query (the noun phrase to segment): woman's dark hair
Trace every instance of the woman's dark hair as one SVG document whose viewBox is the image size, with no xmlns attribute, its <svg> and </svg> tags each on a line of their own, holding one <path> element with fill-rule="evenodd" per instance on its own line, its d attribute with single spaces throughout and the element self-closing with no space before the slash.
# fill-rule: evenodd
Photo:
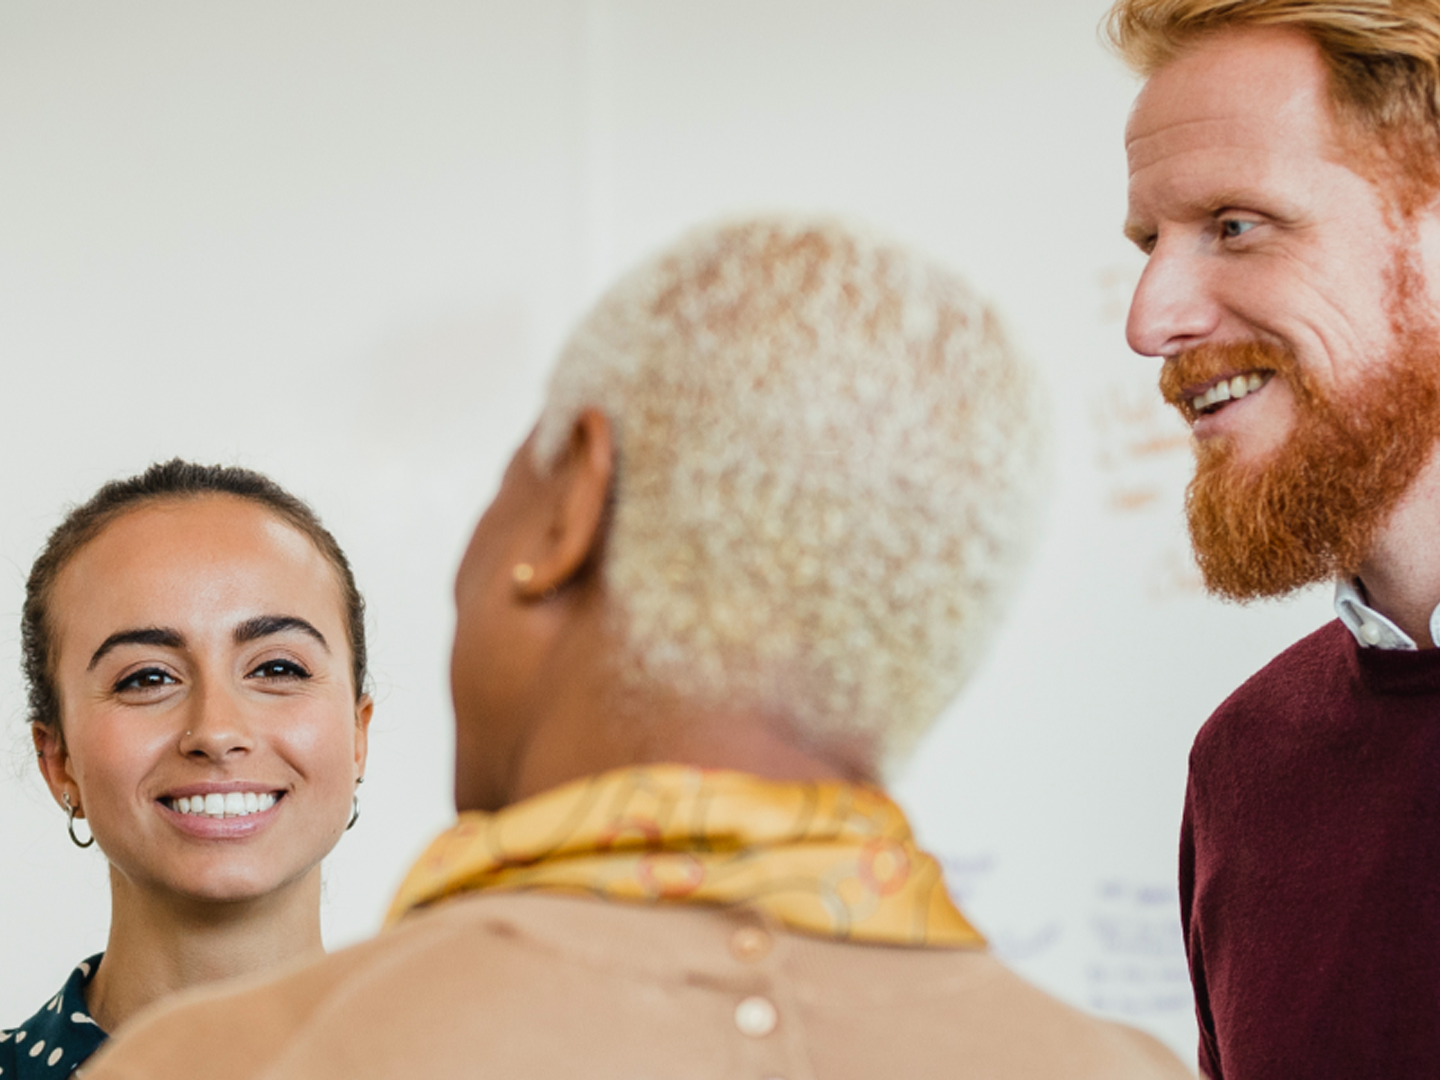
<svg viewBox="0 0 1440 1080">
<path fill-rule="evenodd" d="M 28 688 L 29 722 L 59 731 L 59 701 L 54 679 L 55 644 L 47 606 L 56 580 L 71 558 L 114 520 L 146 504 L 220 494 L 247 500 L 266 508 L 308 538 L 333 567 L 341 587 L 352 659 L 352 673 L 357 699 L 363 692 L 366 679 L 366 652 L 363 602 L 344 552 L 310 507 L 262 474 L 245 468 L 191 463 L 177 458 L 151 466 L 139 475 L 105 484 L 87 501 L 72 510 L 50 536 L 28 575 L 22 618 L 22 669 Z"/>
</svg>

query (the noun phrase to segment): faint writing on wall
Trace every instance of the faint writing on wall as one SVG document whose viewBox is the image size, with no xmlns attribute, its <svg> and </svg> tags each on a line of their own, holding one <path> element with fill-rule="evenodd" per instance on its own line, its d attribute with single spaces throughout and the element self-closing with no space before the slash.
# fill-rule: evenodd
<svg viewBox="0 0 1440 1080">
<path fill-rule="evenodd" d="M 1088 923 L 1095 947 L 1086 971 L 1090 1007 L 1109 1014 L 1139 1020 L 1174 1014 L 1187 1016 L 1194 1012 L 1178 913 L 1178 891 L 1173 884 L 1160 885 L 1111 880 L 1100 883 Z"/>
<path fill-rule="evenodd" d="M 988 924 L 981 928 L 993 953 L 1010 964 L 1039 958 L 1053 949 L 1062 936 L 1061 922 L 1053 919 L 1025 926 L 1010 923 Z M 999 859 L 992 851 L 978 854 L 959 855 L 953 854 L 939 856 L 948 889 L 952 897 L 963 909 L 974 896 L 983 881 L 997 869 Z"/>
<path fill-rule="evenodd" d="M 1155 602 L 1200 594 L 1201 582 L 1184 539 L 1170 527 L 1181 513 L 1184 486 L 1190 470 L 1189 433 L 1182 419 L 1160 397 L 1157 386 L 1158 361 L 1132 356 L 1100 377 L 1088 403 L 1095 450 L 1095 463 L 1101 475 L 1102 511 L 1132 532 L 1154 537 L 1141 569 L 1146 594 Z M 1123 325 L 1139 272 L 1131 266 L 1112 266 L 1101 270 L 1097 276 L 1099 321 L 1118 328 Z"/>
</svg>

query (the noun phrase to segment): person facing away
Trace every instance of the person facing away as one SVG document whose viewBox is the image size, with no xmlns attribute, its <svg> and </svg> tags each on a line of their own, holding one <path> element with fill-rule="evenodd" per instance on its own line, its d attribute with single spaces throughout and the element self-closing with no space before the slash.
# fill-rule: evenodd
<svg viewBox="0 0 1440 1080">
<path fill-rule="evenodd" d="M 1181 842 L 1181 909 L 1199 1016 L 1201 1070 L 1217 1079 L 1435 1076 L 1440 1060 L 1440 781 L 1440 560 L 1440 321 L 1440 4 L 1432 0 L 1122 0 L 1111 9 L 1109 36 L 1145 80 L 1125 132 L 1130 174 L 1127 233 L 1148 257 L 1128 314 L 1128 341 L 1138 353 L 1162 358 L 1160 391 L 1191 425 L 1197 466 L 1185 503 L 1196 560 L 1212 594 L 1239 601 L 1281 596 L 1313 583 L 1333 583 L 1337 618 L 1288 649 L 1231 695 L 1200 730 L 1192 751 Z"/>
<path fill-rule="evenodd" d="M 947 270 L 838 224 L 776 218 L 701 229 L 620 281 L 586 318 L 559 358 L 543 413 L 476 528 L 457 576 L 453 673 L 458 821 L 414 865 L 381 936 L 285 976 L 153 1013 L 97 1061 L 92 1080 L 457 1076 L 608 1077 L 1180 1077 L 1188 1074 L 1156 1040 L 1065 1006 L 1006 970 L 947 895 L 938 862 L 916 846 L 903 814 L 879 786 L 972 672 L 1027 545 L 1040 446 L 1031 377 L 1012 354 L 991 311 Z"/>
<path fill-rule="evenodd" d="M 112 913 L 106 951 L 81 962 L 63 988 L 27 1021 L 0 1033 L 0 1079 L 47 1080 L 72 1074 L 124 1020 L 163 996 L 198 984 L 278 967 L 298 956 L 320 955 L 320 862 L 354 821 L 372 706 L 365 684 L 363 604 L 345 555 L 308 506 L 257 472 L 176 460 L 104 486 L 56 527 L 29 574 L 22 623 L 22 659 L 29 690 L 29 718 L 40 771 L 68 821 L 69 839 L 80 848 L 96 846 L 108 861 Z"/>
</svg>

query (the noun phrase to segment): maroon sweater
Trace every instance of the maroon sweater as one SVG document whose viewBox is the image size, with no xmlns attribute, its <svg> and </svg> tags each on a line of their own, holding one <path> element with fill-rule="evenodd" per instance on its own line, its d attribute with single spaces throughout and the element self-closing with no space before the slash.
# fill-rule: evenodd
<svg viewBox="0 0 1440 1080">
<path fill-rule="evenodd" d="M 1192 751 L 1181 842 L 1181 910 L 1200 1024 L 1200 1066 L 1216 1080 L 1299 1080 L 1440 1077 L 1440 650 L 1402 652 L 1361 649 L 1339 621 L 1327 624 L 1282 654 L 1226 700 L 1200 731 Z"/>
</svg>

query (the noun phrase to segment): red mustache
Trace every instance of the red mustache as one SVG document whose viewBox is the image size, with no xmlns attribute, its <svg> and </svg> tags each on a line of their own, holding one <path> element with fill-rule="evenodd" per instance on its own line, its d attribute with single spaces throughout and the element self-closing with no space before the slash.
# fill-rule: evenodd
<svg viewBox="0 0 1440 1080">
<path fill-rule="evenodd" d="M 1160 374 L 1159 387 L 1166 402 L 1181 412 L 1189 422 L 1197 415 L 1191 401 L 1195 395 L 1220 378 L 1255 372 L 1280 374 L 1302 393 L 1306 387 L 1306 381 L 1292 352 L 1282 346 L 1265 341 L 1249 340 L 1219 344 L 1203 344 L 1167 359 Z"/>
</svg>

